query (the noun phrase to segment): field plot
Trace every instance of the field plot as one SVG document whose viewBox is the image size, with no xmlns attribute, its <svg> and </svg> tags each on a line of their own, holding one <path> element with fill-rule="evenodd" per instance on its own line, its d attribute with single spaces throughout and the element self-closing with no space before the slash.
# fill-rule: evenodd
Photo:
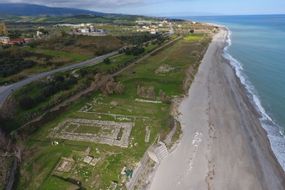
<svg viewBox="0 0 285 190">
<path fill-rule="evenodd" d="M 78 141 L 91 142 L 96 143 L 107 144 L 113 146 L 118 146 L 122 147 L 127 148 L 129 143 L 129 137 L 134 123 L 125 123 L 110 121 L 89 120 L 85 119 L 68 119 L 54 128 L 50 135 L 50 137 L 69 140 Z"/>
</svg>

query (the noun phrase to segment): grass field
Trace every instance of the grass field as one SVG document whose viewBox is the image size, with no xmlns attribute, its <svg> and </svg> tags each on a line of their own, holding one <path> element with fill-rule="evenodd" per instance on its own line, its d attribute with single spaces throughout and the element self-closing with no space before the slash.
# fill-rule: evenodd
<svg viewBox="0 0 285 190">
<path fill-rule="evenodd" d="M 31 68 L 27 69 L 26 69 L 21 72 L 11 76 L 4 79 L 2 80 L 9 81 L 17 81 L 17 78 L 24 78 L 30 75 L 37 73 L 48 71 L 64 65 L 78 63 L 92 58 L 92 56 L 83 55 L 70 52 L 66 51 L 58 51 L 49 49 L 31 48 L 26 47 L 25 49 L 31 52 L 32 52 L 47 56 L 52 58 L 48 61 L 39 59 L 40 58 L 32 57 L 27 59 L 31 60 L 36 61 L 38 64 Z"/>
<path fill-rule="evenodd" d="M 56 102 L 67 98 L 71 95 L 88 86 L 93 78 L 89 75 L 96 73 L 109 74 L 113 73 L 126 66 L 136 59 L 141 56 L 128 55 L 124 54 L 120 54 L 110 58 L 110 63 L 107 64 L 103 62 L 94 66 L 83 68 L 76 71 L 83 71 L 88 74 L 82 75 L 77 79 L 77 83 L 68 89 L 62 90 L 49 97 L 47 97 L 43 100 L 39 101 L 30 109 L 23 109 L 18 105 L 15 106 L 13 122 L 8 122 L 4 123 L 1 127 L 8 131 L 11 131 L 16 129 L 21 125 L 31 119 L 32 115 L 38 115 L 44 112 Z M 13 98 L 19 101 L 23 96 L 23 94 L 34 99 L 38 99 L 38 97 L 41 97 L 42 90 L 47 86 L 46 84 L 48 80 L 44 80 L 31 83 L 20 89 L 13 94 Z M 35 67 L 23 72 L 28 73 L 33 73 L 35 68 L 42 71 L 43 67 Z M 57 51 L 49 51 L 48 49 L 48 53 L 53 54 L 62 54 L 62 52 L 54 53 Z M 56 74 L 62 76 L 70 75 L 68 72 Z M 150 49 L 154 49 L 158 45 L 153 45 Z M 66 56 L 70 53 L 64 53 Z M 40 49 L 36 51 L 41 51 Z M 72 56 L 77 56 L 76 54 Z"/>
<path fill-rule="evenodd" d="M 195 42 L 203 40 L 203 39 L 205 36 L 205 34 L 193 34 L 186 36 L 185 39 L 186 40 L 189 42 Z"/>
<path fill-rule="evenodd" d="M 0 84 L 7 84 L 11 83 L 16 82 L 33 74 L 51 70 L 65 65 L 72 64 L 84 61 L 92 58 L 98 56 L 120 49 L 124 44 L 121 40 L 116 37 L 110 36 L 95 37 L 87 36 L 74 36 L 65 34 L 67 35 L 61 36 L 55 36 L 48 39 L 35 40 L 29 44 L 22 47 L 11 47 L 4 50 L 0 49 L 0 53 L 4 54 L 5 58 L 0 59 Z M 25 67 L 25 62 L 31 62 L 30 65 Z M 2 71 L 13 70 L 7 73 Z M 12 61 L 7 61 L 9 59 Z"/>
<path fill-rule="evenodd" d="M 120 95 L 104 96 L 96 92 L 91 97 L 82 99 L 72 105 L 69 110 L 60 115 L 55 119 L 44 125 L 35 133 L 31 137 L 27 143 L 27 151 L 21 170 L 21 175 L 19 185 L 19 189 L 59 189 L 66 190 L 74 188 L 74 184 L 70 183 L 63 179 L 73 178 L 80 181 L 85 189 L 107 189 L 112 186 L 112 182 L 117 182 L 119 185 L 125 183 L 126 177 L 120 174 L 123 167 L 130 169 L 134 169 L 137 163 L 151 144 L 154 143 L 159 134 L 162 140 L 171 129 L 170 114 L 171 104 L 166 102 L 158 103 L 145 103 L 136 101 L 137 98 L 142 98 L 137 93 L 138 86 L 154 87 L 156 100 L 160 100 L 159 94 L 162 90 L 169 97 L 181 96 L 184 92 L 183 85 L 187 68 L 197 69 L 202 53 L 205 49 L 210 39 L 194 36 L 183 38 L 172 46 L 163 50 L 131 68 L 120 75 L 116 79 L 124 84 L 125 88 L 125 92 Z M 69 118 L 80 118 L 84 119 L 122 122 L 122 120 L 127 120 L 133 122 L 134 126 L 131 132 L 129 144 L 129 148 L 123 148 L 101 144 L 55 139 L 48 136 L 53 128 Z M 56 171 L 56 167 L 62 157 L 72 158 L 75 164 L 69 172 L 60 172 Z M 90 149 L 89 155 L 100 159 L 95 166 L 91 166 L 83 162 L 88 146 Z M 114 64 L 119 64 L 132 59 L 132 57 L 121 55 L 110 60 Z M 167 65 L 172 68 L 169 72 L 157 72 L 161 66 Z M 145 142 L 146 128 L 149 127 L 151 133 L 149 142 Z M 84 111 L 83 107 L 88 108 L 88 112 Z M 55 174 L 60 176 L 61 178 L 54 177 Z M 59 143 L 56 145 L 52 144 L 55 141 Z M 199 52 L 199 55 L 192 52 Z M 88 132 L 91 130 L 83 129 Z M 201 40 L 206 43 L 200 43 Z M 103 71 L 105 66 L 102 66 Z"/>
<path fill-rule="evenodd" d="M 136 56 L 130 55 L 121 54 L 116 56 L 115 56 L 110 59 L 110 64 L 102 64 L 95 67 L 98 71 L 99 72 L 103 73 L 107 73 L 117 69 L 123 67 L 125 63 L 129 63 L 135 59 L 136 59 Z"/>
<path fill-rule="evenodd" d="M 49 49 L 42 49 L 30 48 L 30 50 L 35 52 L 38 53 L 40 53 L 49 56 L 59 59 L 59 58 L 64 59 L 69 61 L 67 62 L 74 63 L 79 62 L 92 58 L 92 57 L 80 54 L 73 53 L 65 51 L 57 51 Z"/>
</svg>

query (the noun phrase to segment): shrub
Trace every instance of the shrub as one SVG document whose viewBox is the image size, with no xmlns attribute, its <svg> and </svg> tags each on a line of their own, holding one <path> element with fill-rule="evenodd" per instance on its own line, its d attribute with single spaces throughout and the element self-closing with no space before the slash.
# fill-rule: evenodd
<svg viewBox="0 0 285 190">
<path fill-rule="evenodd" d="M 105 58 L 103 62 L 106 64 L 111 64 L 111 60 L 108 58 L 106 58 L 106 60 Z"/>
<path fill-rule="evenodd" d="M 145 52 L 145 49 L 142 47 L 134 46 L 136 47 L 134 47 L 128 48 L 130 47 L 123 49 L 125 50 L 123 50 L 126 55 L 132 55 L 137 56 Z"/>
<path fill-rule="evenodd" d="M 19 104 L 22 109 L 28 110 L 26 109 L 31 109 L 35 104 L 34 98 L 33 100 L 32 98 L 28 96 L 25 96 L 21 98 L 20 97 Z"/>
</svg>

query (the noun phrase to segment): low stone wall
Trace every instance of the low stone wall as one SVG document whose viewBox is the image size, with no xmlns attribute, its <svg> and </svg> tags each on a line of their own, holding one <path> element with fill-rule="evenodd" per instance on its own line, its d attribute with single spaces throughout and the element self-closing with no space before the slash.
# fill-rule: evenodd
<svg viewBox="0 0 285 190">
<path fill-rule="evenodd" d="M 93 143 L 107 144 L 113 146 L 117 146 L 127 148 L 129 144 L 129 139 L 131 132 L 134 123 L 128 122 L 103 121 L 99 120 L 76 119 L 68 119 L 63 122 L 53 129 L 49 136 L 49 137 L 54 138 L 70 140 L 74 141 L 95 142 Z M 73 132 L 83 126 L 94 127 L 100 128 L 98 133 L 87 133 Z M 69 131 L 70 125 L 74 125 L 75 127 L 73 130 Z M 120 138 L 118 136 L 121 130 L 123 130 L 122 134 Z M 111 129 L 110 133 L 103 130 L 109 130 Z"/>
</svg>

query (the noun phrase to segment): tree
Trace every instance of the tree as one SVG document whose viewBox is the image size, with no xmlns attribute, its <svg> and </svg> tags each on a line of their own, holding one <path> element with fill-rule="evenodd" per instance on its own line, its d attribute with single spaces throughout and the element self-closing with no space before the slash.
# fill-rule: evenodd
<svg viewBox="0 0 285 190">
<path fill-rule="evenodd" d="M 7 29 L 5 23 L 0 23 L 0 35 L 7 35 L 8 34 Z"/>
<path fill-rule="evenodd" d="M 21 108 L 26 110 L 29 109 L 30 109 L 34 106 L 35 102 L 32 98 L 28 96 L 26 96 L 22 97 L 19 101 L 19 104 Z"/>
<path fill-rule="evenodd" d="M 137 94 L 140 98 L 141 97 L 149 99 L 153 99 L 153 101 L 156 97 L 155 90 L 153 86 L 148 87 L 144 86 L 138 86 L 137 89 Z"/>
<path fill-rule="evenodd" d="M 166 103 L 170 104 L 171 102 L 171 98 L 166 95 L 166 93 L 161 90 L 160 89 L 159 96 L 160 96 L 160 100 L 164 102 L 165 103 Z"/>
<path fill-rule="evenodd" d="M 21 32 L 16 30 L 15 31 L 11 31 L 9 32 L 9 36 L 12 40 L 13 39 L 21 37 Z"/>
<path fill-rule="evenodd" d="M 133 47 L 129 48 L 129 47 L 124 49 L 125 54 L 128 55 L 132 55 L 137 56 L 145 52 L 145 49 L 144 48 L 139 46 L 137 46 Z"/>
<path fill-rule="evenodd" d="M 48 35 L 49 33 L 46 29 L 42 28 L 41 29 L 40 27 L 38 31 L 42 33 L 44 35 Z"/>
<path fill-rule="evenodd" d="M 119 81 L 116 85 L 114 90 L 116 94 L 122 94 L 123 93 L 125 88 L 123 84 L 120 82 Z"/>
<path fill-rule="evenodd" d="M 103 62 L 106 64 L 111 64 L 111 60 L 109 58 L 105 58 Z"/>
</svg>

